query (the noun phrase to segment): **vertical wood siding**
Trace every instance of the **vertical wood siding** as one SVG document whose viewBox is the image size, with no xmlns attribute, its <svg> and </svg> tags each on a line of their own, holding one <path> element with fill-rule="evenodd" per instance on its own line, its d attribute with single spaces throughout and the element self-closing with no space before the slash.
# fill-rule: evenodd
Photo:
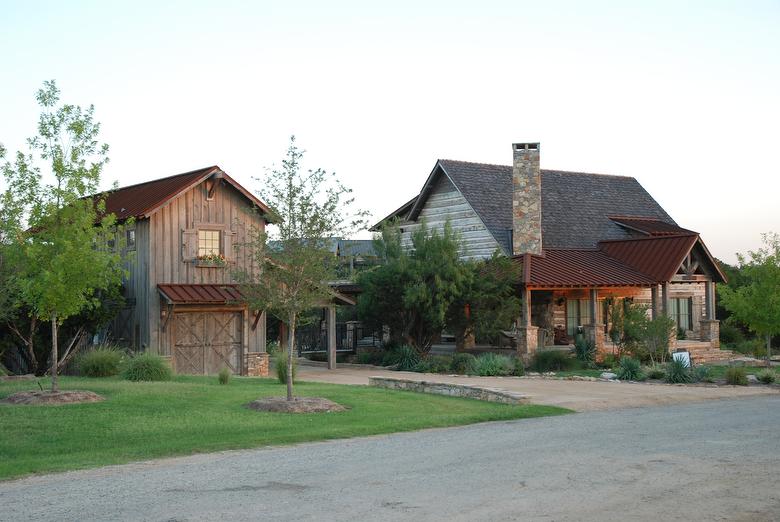
<svg viewBox="0 0 780 522">
<path fill-rule="evenodd" d="M 479 217 L 466 200 L 445 175 L 439 175 L 422 209 L 416 222 L 402 223 L 402 245 L 407 248 L 411 246 L 411 237 L 424 221 L 429 230 L 443 230 L 445 223 L 449 220 L 451 227 L 460 235 L 462 243 L 461 258 L 467 260 L 488 258 L 500 247 Z"/>
<path fill-rule="evenodd" d="M 246 199 L 230 185 L 224 184 L 218 186 L 212 200 L 207 200 L 205 186 L 201 184 L 172 201 L 149 218 L 136 222 L 136 254 L 128 281 L 127 296 L 136 298 L 134 317 L 140 327 L 139 347 L 170 356 L 170 331 L 172 320 L 168 324 L 166 332 L 162 332 L 160 316 L 161 303 L 157 288 L 157 283 L 202 284 L 234 283 L 231 271 L 237 267 L 249 268 L 249 257 L 246 252 L 224 252 L 227 258 L 227 267 L 199 267 L 183 258 L 182 231 L 212 226 L 226 233 L 234 233 L 232 245 L 248 240 L 248 234 L 253 226 L 263 231 L 265 222 L 255 213 L 248 210 L 249 205 Z M 249 338 L 245 340 L 250 351 L 264 351 L 265 323 L 262 317 L 255 330 L 249 329 Z"/>
</svg>

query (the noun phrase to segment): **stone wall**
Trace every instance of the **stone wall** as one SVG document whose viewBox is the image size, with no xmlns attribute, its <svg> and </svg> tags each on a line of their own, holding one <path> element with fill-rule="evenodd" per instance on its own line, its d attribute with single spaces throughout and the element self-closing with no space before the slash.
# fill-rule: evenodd
<svg viewBox="0 0 780 522">
<path fill-rule="evenodd" d="M 529 144 L 513 144 L 513 169 L 512 173 L 513 187 L 513 228 L 512 247 L 514 255 L 526 253 L 542 254 L 541 191 L 540 151 L 538 142 Z"/>
<path fill-rule="evenodd" d="M 441 383 L 382 377 L 369 377 L 369 385 L 382 388 L 459 397 L 508 404 L 529 404 L 529 397 L 517 393 L 494 388 L 473 386 L 461 384 Z"/>
<path fill-rule="evenodd" d="M 267 377 L 269 374 L 269 354 L 265 352 L 250 352 L 244 354 L 244 370 L 246 376 L 259 377 Z"/>
</svg>

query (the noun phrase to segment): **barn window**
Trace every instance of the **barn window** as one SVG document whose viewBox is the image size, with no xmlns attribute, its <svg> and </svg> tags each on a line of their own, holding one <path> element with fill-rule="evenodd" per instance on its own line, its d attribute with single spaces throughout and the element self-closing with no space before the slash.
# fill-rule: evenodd
<svg viewBox="0 0 780 522">
<path fill-rule="evenodd" d="M 198 256 L 219 255 L 220 253 L 220 230 L 198 230 Z"/>
</svg>

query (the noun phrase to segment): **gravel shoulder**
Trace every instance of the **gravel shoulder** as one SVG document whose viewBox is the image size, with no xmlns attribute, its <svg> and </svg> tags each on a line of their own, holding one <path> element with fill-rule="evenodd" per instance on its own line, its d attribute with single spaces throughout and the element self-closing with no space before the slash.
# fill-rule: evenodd
<svg viewBox="0 0 780 522">
<path fill-rule="evenodd" d="M 743 520 L 760 521 L 779 520 L 780 494 L 776 486 L 780 477 L 780 397 L 759 397 L 740 400 L 714 401 L 657 408 L 636 408 L 422 431 L 257 450 L 226 452 L 36 477 L 0 483 L 0 519 L 5 520 L 416 520 Z M 31 501 L 30 491 L 47 492 Z"/>
</svg>

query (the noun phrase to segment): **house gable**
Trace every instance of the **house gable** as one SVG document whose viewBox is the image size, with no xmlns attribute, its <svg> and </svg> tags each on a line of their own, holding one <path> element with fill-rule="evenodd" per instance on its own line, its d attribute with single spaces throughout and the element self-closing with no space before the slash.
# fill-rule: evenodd
<svg viewBox="0 0 780 522">
<path fill-rule="evenodd" d="M 413 204 L 406 220 L 401 223 L 403 246 L 411 246 L 411 236 L 424 222 L 430 230 L 442 230 L 446 222 L 449 222 L 452 228 L 461 237 L 463 244 L 462 259 L 481 259 L 489 257 L 497 250 L 503 250 L 475 210 L 442 168 L 437 164 L 426 182 L 424 189 Z"/>
</svg>

